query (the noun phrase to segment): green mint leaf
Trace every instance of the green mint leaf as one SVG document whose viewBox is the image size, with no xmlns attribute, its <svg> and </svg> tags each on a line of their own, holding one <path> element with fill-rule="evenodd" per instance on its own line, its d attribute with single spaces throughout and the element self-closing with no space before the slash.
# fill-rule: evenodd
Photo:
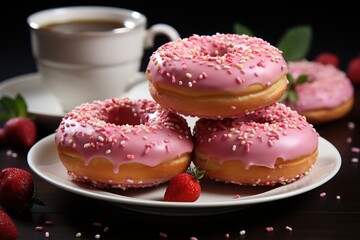
<svg viewBox="0 0 360 240">
<path fill-rule="evenodd" d="M 305 58 L 311 46 L 312 36 L 312 30 L 311 26 L 307 25 L 301 25 L 294 27 L 287 30 L 278 43 L 278 48 L 283 51 L 283 56 L 287 62 L 293 61 L 300 60 Z"/>
<path fill-rule="evenodd" d="M 296 83 L 296 85 L 306 83 L 308 79 L 308 76 L 304 74 L 302 75 L 300 75 L 297 80 Z"/>
<path fill-rule="evenodd" d="M 240 35 L 243 34 L 250 36 L 253 36 L 253 32 L 246 26 L 237 22 L 236 21 L 233 25 L 233 29 L 235 33 Z"/>
</svg>

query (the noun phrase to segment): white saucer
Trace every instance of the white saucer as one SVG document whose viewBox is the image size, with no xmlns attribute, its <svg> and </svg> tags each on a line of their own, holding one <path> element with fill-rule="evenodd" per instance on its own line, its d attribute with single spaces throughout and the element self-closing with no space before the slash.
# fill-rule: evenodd
<svg viewBox="0 0 360 240">
<path fill-rule="evenodd" d="M 120 207 L 139 212 L 161 215 L 186 216 L 191 216 L 210 215 L 235 211 L 247 207 L 252 204 L 262 203 L 287 198 L 307 192 L 320 186 L 328 181 L 339 171 L 341 164 L 341 157 L 337 149 L 330 142 L 319 136 L 319 152 L 318 159 L 314 167 L 308 175 L 293 183 L 277 187 L 263 187 L 241 186 L 232 184 L 228 184 L 207 180 L 202 181 L 202 192 L 200 197 L 196 202 L 190 203 L 166 202 L 162 200 L 165 190 L 166 184 L 157 187 L 140 189 L 126 190 L 113 190 L 109 191 L 97 189 L 85 184 L 80 184 L 72 181 L 66 170 L 60 161 L 56 149 L 54 139 L 54 133 L 37 142 L 30 150 L 28 154 L 28 163 L 31 169 L 42 178 L 50 183 L 63 189 L 77 194 L 92 198 L 106 201 Z M 236 198 L 235 195 L 240 195 L 240 198 Z"/>
<path fill-rule="evenodd" d="M 0 85 L 0 96 L 7 95 L 12 97 L 19 93 L 23 96 L 27 104 L 29 113 L 34 115 L 39 121 L 51 127 L 56 127 L 60 123 L 61 119 L 65 114 L 56 97 L 44 85 L 39 74 L 37 73 L 31 73 L 22 75 L 3 81 Z M 140 77 L 142 76 L 144 80 L 132 88 L 122 96 L 128 96 L 131 98 L 137 98 L 141 97 L 143 98 L 152 99 L 147 88 L 147 80 L 143 72 L 139 72 Z"/>
</svg>

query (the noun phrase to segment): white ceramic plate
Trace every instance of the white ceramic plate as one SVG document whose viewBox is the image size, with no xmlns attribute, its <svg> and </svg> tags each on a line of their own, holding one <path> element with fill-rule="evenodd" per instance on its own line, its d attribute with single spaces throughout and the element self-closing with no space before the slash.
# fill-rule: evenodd
<svg viewBox="0 0 360 240">
<path fill-rule="evenodd" d="M 311 172 L 306 176 L 296 182 L 278 187 L 262 187 L 242 186 L 231 184 L 226 184 L 219 182 L 208 180 L 202 182 L 202 192 L 200 197 L 196 202 L 190 203 L 186 203 L 166 202 L 162 200 L 166 188 L 166 184 L 151 188 L 127 190 L 112 190 L 110 191 L 97 189 L 85 184 L 73 182 L 60 161 L 57 154 L 54 141 L 54 133 L 37 142 L 30 150 L 28 154 L 28 161 L 29 165 L 34 172 L 47 181 L 65 190 L 88 197 L 106 201 L 121 207 L 135 211 L 153 214 L 181 216 L 210 215 L 235 211 L 254 204 L 272 201 L 291 197 L 311 190 L 329 181 L 338 171 L 341 165 L 341 157 L 337 149 L 329 142 L 323 138 L 319 137 L 319 154 L 317 162 Z M 240 195 L 240 198 L 236 198 L 235 195 Z"/>
<path fill-rule="evenodd" d="M 6 95 L 12 97 L 19 93 L 23 96 L 28 106 L 28 112 L 32 114 L 41 122 L 53 128 L 57 127 L 65 113 L 63 112 L 62 108 L 54 94 L 46 88 L 42 82 L 41 76 L 37 73 L 29 73 L 5 80 L 0 85 L 0 96 Z M 144 97 L 142 98 L 152 99 L 147 88 L 147 80 L 143 72 L 139 72 L 139 77 L 143 77 L 144 81 L 136 85 L 122 96 L 126 96 L 129 92 L 129 97 L 134 98 Z"/>
</svg>

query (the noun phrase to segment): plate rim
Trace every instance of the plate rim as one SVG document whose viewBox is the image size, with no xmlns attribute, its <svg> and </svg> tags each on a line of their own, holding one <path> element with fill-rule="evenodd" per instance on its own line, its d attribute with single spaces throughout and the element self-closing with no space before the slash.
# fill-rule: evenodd
<svg viewBox="0 0 360 240">
<path fill-rule="evenodd" d="M 248 200 L 246 197 L 242 199 L 231 201 L 197 202 L 180 202 L 182 203 L 174 202 L 167 202 L 163 201 L 139 199 L 127 196 L 120 195 L 91 187 L 91 191 L 81 188 L 58 182 L 53 178 L 49 178 L 41 169 L 36 166 L 36 160 L 34 160 L 34 156 L 36 156 L 36 151 L 46 146 L 47 148 L 52 147 L 56 150 L 55 142 L 52 142 L 51 138 L 54 138 L 55 133 L 52 133 L 37 142 L 29 151 L 27 157 L 28 164 L 33 171 L 43 179 L 60 188 L 80 195 L 106 201 L 114 203 L 118 205 L 125 205 L 131 208 L 138 206 L 144 207 L 171 208 L 183 209 L 192 208 L 204 209 L 215 208 L 228 208 L 273 201 L 298 195 L 314 189 L 324 184 L 334 177 L 341 168 L 341 155 L 335 146 L 325 139 L 319 136 L 319 146 L 326 144 L 331 147 L 332 147 L 336 154 L 334 157 L 334 169 L 318 182 L 314 184 L 311 184 L 301 188 L 273 195 L 274 194 L 268 194 L 268 196 L 258 198 L 249 196 Z M 266 193 L 278 189 L 287 187 L 291 184 L 284 185 L 265 192 Z M 297 182 L 309 176 L 305 176 L 304 178 L 300 179 Z M 319 154 L 321 153 L 321 149 L 319 149 Z M 58 158 L 56 154 L 54 157 Z M 106 193 L 105 195 L 100 195 L 102 194 Z"/>
<path fill-rule="evenodd" d="M 39 72 L 32 72 L 30 73 L 25 73 L 17 76 L 11 77 L 0 82 L 0 96 L 5 95 L 5 91 L 7 88 L 12 87 L 18 85 L 23 85 L 24 83 L 32 87 L 34 83 L 40 84 L 41 82 L 41 77 Z M 28 102 L 29 113 L 40 117 L 46 117 L 60 120 L 63 116 L 64 118 L 65 113 L 61 112 L 57 113 L 48 113 L 45 111 L 39 111 L 32 109 L 31 108 L 31 103 Z M 57 100 L 55 95 L 54 95 L 48 90 L 47 90 L 46 94 L 50 94 L 50 95 L 57 103 L 59 107 L 61 109 L 60 105 Z M 141 83 L 142 82 L 137 82 L 132 85 L 128 88 L 130 89 L 123 94 L 125 97 L 126 93 L 130 92 L 132 88 Z M 145 72 L 142 71 L 138 71 L 137 74 L 142 77 L 146 80 Z M 24 99 L 27 101 L 30 99 Z"/>
</svg>

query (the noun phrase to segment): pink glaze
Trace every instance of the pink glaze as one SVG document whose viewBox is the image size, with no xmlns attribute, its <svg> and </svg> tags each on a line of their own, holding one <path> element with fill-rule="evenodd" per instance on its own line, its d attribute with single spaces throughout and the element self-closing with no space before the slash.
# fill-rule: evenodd
<svg viewBox="0 0 360 240">
<path fill-rule="evenodd" d="M 290 62 L 288 66 L 289 68 L 289 72 L 295 80 L 301 75 L 307 75 L 308 79 L 307 83 L 296 85 L 296 91 L 298 98 L 296 103 L 292 103 L 288 101 L 283 103 L 300 112 L 311 110 L 332 108 L 336 107 L 350 99 L 354 94 L 354 89 L 350 79 L 348 79 L 345 73 L 332 65 L 324 65 L 320 63 L 308 61 L 299 61 L 297 62 Z"/>
<path fill-rule="evenodd" d="M 253 84 L 260 84 L 264 86 L 268 86 L 279 80 L 279 78 L 287 73 L 287 66 L 281 51 L 260 38 L 234 34 L 218 34 L 210 36 L 201 36 L 197 35 L 167 43 L 157 49 L 151 56 L 147 69 L 148 74 L 155 87 L 160 84 L 163 86 L 175 86 L 181 89 L 186 89 L 187 94 L 208 95 L 212 91 L 217 94 L 230 93 L 236 94 Z"/>
<path fill-rule="evenodd" d="M 306 121 L 304 117 L 279 102 L 234 119 L 213 120 L 209 119 L 201 119 L 197 121 L 194 129 L 195 141 L 195 148 L 210 157 L 215 157 L 222 163 L 227 160 L 242 160 L 246 169 L 253 165 L 273 168 L 277 158 L 281 158 L 285 161 L 313 153 L 318 145 L 318 134 L 311 124 Z"/>
<path fill-rule="evenodd" d="M 58 146 L 74 148 L 84 159 L 87 166 L 94 157 L 103 157 L 110 160 L 114 169 L 114 173 L 117 173 L 121 164 L 133 162 L 141 163 L 148 166 L 153 167 L 165 161 L 176 158 L 182 154 L 192 152 L 193 146 L 191 133 L 185 118 L 159 107 L 154 101 L 142 99 L 136 100 L 131 100 L 127 98 L 121 99 L 110 99 L 103 101 L 97 101 L 80 105 L 66 115 L 62 120 L 55 134 L 55 141 Z"/>
</svg>

